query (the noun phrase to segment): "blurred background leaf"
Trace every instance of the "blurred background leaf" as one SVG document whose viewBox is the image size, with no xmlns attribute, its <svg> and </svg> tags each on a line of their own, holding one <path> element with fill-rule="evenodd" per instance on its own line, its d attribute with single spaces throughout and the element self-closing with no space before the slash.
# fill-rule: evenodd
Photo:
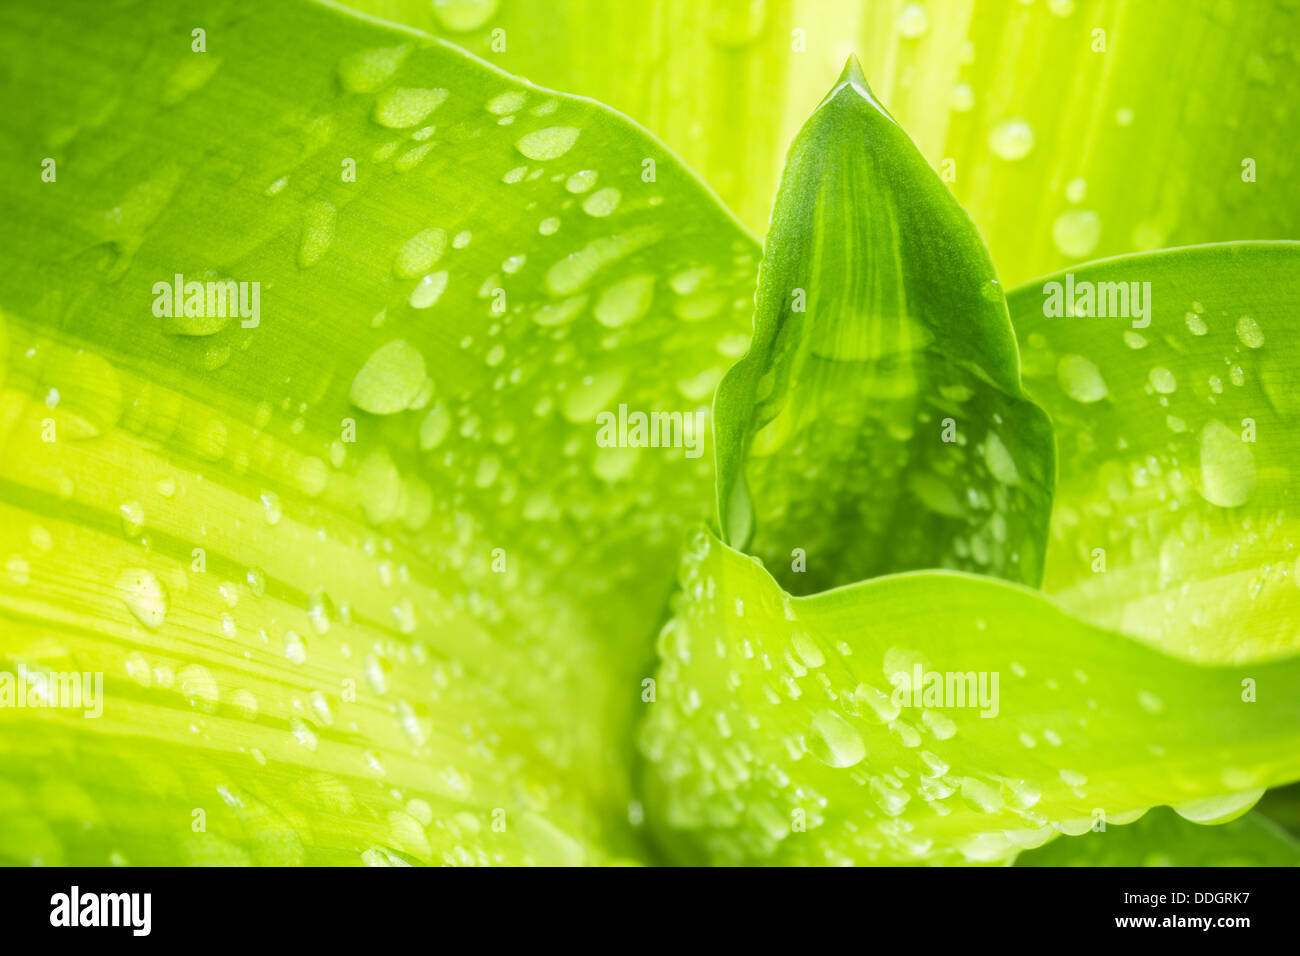
<svg viewBox="0 0 1300 956">
<path fill-rule="evenodd" d="M 554 0 L 352 0 L 351 5 L 443 36 L 532 81 L 596 98 L 630 115 L 671 146 L 759 236 L 764 233 L 787 147 L 851 54 L 857 54 L 874 91 L 938 169 L 951 159 L 952 189 L 983 232 L 1005 284 L 1015 283 L 1081 259 L 1209 241 L 1296 237 L 1300 219 L 1295 187 L 1297 123 L 1293 107 L 1300 84 L 1300 15 L 1294 2 L 1243 4 L 1225 0 L 864 0 Z M 1243 161 L 1254 161 L 1256 182 L 1242 182 Z"/>
</svg>

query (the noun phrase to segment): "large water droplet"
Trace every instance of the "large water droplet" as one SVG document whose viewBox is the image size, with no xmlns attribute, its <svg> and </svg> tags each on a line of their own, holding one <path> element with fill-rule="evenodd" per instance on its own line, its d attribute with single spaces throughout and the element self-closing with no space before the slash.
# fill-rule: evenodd
<svg viewBox="0 0 1300 956">
<path fill-rule="evenodd" d="M 1249 445 L 1241 440 L 1240 436 L 1218 420 L 1211 420 L 1202 427 L 1199 440 L 1201 477 L 1200 493 L 1209 503 L 1222 507 L 1237 507 L 1248 501 L 1254 491 L 1256 483 L 1256 467 Z"/>
<path fill-rule="evenodd" d="M 813 734 L 810 743 L 811 751 L 823 762 L 833 767 L 849 767 L 861 762 L 865 755 L 865 745 L 860 734 L 841 716 L 830 710 L 820 710 L 812 719 Z"/>
<path fill-rule="evenodd" d="M 455 32 L 468 32 L 482 27 L 495 14 L 500 0 L 433 0 L 433 13 L 443 28 Z"/>
<path fill-rule="evenodd" d="M 555 126 L 534 131 L 524 135 L 516 143 L 516 148 L 527 158 L 537 161 L 545 161 L 555 159 L 567 153 L 577 141 L 580 133 L 579 128 L 568 126 Z"/>
<path fill-rule="evenodd" d="M 336 219 L 336 210 L 332 203 L 324 201 L 317 201 L 309 205 L 304 215 L 301 240 L 298 257 L 299 265 L 304 268 L 314 265 L 327 251 L 333 239 Z"/>
<path fill-rule="evenodd" d="M 1247 348 L 1256 349 L 1262 347 L 1264 343 L 1264 337 L 1262 331 L 1254 318 L 1243 314 L 1236 322 L 1236 332 L 1239 339 Z"/>
<path fill-rule="evenodd" d="M 1063 356 L 1059 361 L 1057 368 L 1057 378 L 1062 389 L 1071 399 L 1083 403 L 1091 403 L 1099 401 L 1107 396 L 1108 389 L 1096 365 L 1081 355 L 1071 354 Z"/>
<path fill-rule="evenodd" d="M 376 414 L 392 414 L 405 410 L 415 400 L 426 380 L 425 362 L 423 356 L 405 339 L 396 339 L 378 348 L 357 373 L 350 388 L 350 401 L 361 409 Z"/>
<path fill-rule="evenodd" d="M 1032 128 L 1028 122 L 1022 119 L 1010 119 L 997 124 L 990 133 L 989 144 L 995 155 L 1004 160 L 1014 161 L 1024 158 L 1034 147 L 1034 136 Z"/>
<path fill-rule="evenodd" d="M 1101 231 L 1101 221 L 1097 213 L 1091 210 L 1072 209 L 1064 212 L 1055 220 L 1052 230 L 1054 244 L 1062 254 L 1074 258 L 1081 258 L 1091 255 L 1097 247 Z"/>
<path fill-rule="evenodd" d="M 373 92 L 387 83 L 396 72 L 410 51 L 410 47 L 405 45 L 371 49 L 346 56 L 339 63 L 338 71 L 341 84 L 350 92 Z"/>
<path fill-rule="evenodd" d="M 644 274 L 626 278 L 607 287 L 598 300 L 594 310 L 595 318 L 606 327 L 615 328 L 628 324 L 644 316 L 652 303 L 655 280 L 654 275 Z"/>
<path fill-rule="evenodd" d="M 1189 821 L 1205 824 L 1216 824 L 1228 822 L 1240 816 L 1252 808 L 1264 794 L 1264 788 L 1260 788 L 1190 801 L 1172 806 L 1175 812 Z"/>
<path fill-rule="evenodd" d="M 420 123 L 449 96 L 448 90 L 439 88 L 403 88 L 399 87 L 383 92 L 377 97 L 373 117 L 378 124 L 388 128 L 402 129 L 414 127 Z"/>
<path fill-rule="evenodd" d="M 422 231 L 406 241 L 398 252 L 394 264 L 394 272 L 398 277 L 409 278 L 427 272 L 444 254 L 447 242 L 447 235 L 444 229 L 434 227 Z"/>
</svg>

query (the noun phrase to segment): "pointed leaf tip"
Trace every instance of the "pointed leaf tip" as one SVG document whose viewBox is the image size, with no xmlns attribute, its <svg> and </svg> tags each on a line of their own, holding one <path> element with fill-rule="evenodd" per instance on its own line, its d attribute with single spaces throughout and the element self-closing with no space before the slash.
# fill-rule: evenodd
<svg viewBox="0 0 1300 956">
<path fill-rule="evenodd" d="M 851 83 L 867 88 L 868 84 L 856 55 L 850 53 L 836 85 Z"/>
<path fill-rule="evenodd" d="M 882 115 L 897 125 L 897 122 L 874 93 L 867 81 L 858 58 L 852 53 L 846 61 L 845 65 L 836 83 L 823 100 L 823 105 L 833 100 L 843 90 L 850 90 L 860 98 L 870 104 Z"/>
</svg>

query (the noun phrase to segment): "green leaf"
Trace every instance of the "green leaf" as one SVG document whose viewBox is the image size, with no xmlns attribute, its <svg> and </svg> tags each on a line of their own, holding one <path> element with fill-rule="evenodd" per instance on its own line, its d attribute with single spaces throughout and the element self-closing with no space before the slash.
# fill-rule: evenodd
<svg viewBox="0 0 1300 956">
<path fill-rule="evenodd" d="M 1271 790 L 1262 799 L 1258 809 L 1260 813 L 1273 823 L 1284 829 L 1294 838 L 1300 838 L 1300 784 Z"/>
<path fill-rule="evenodd" d="M 1072 837 L 1062 837 L 1042 847 L 1022 854 L 1016 861 L 1016 866 L 1168 866 L 1191 867 L 1300 866 L 1300 843 L 1256 811 L 1219 826 L 1201 826 L 1187 822 L 1170 810 L 1158 809 L 1150 812 L 1134 823 Z"/>
<path fill-rule="evenodd" d="M 1026 387 L 1053 419 L 1059 448 L 1060 471 L 1044 587 L 1075 614 L 1188 658 L 1221 663 L 1271 659 L 1300 652 L 1295 460 L 1300 454 L 1300 243 L 1250 243 L 1189 248 L 1087 264 L 1069 272 L 1080 315 L 1054 318 L 1056 294 L 1065 302 L 1067 276 L 1058 274 L 1015 290 L 1008 300 L 1022 348 Z M 1095 291 L 1094 314 L 1105 310 L 1111 317 L 1081 314 Z"/>
<path fill-rule="evenodd" d="M 103 673 L 102 718 L 46 708 L 0 708 L 0 852 L 7 861 L 63 863 L 599 862 L 640 850 L 628 819 L 631 710 L 647 665 L 647 623 L 662 612 L 684 523 L 704 515 L 711 460 L 686 448 L 599 447 L 596 414 L 619 407 L 706 416 L 711 387 L 745 342 L 754 270 L 752 241 L 661 145 L 608 108 L 527 85 L 430 38 L 313 3 L 213 6 L 193 0 L 137 9 L 87 0 L 44 8 L 8 4 L 0 14 L 0 96 L 41 106 L 0 118 L 0 203 L 7 227 L 0 248 L 0 618 L 0 671 Z M 258 315 L 162 314 L 163 292 L 176 277 L 261 284 Z"/>
<path fill-rule="evenodd" d="M 1257 801 L 1264 788 L 1300 779 L 1300 659 L 1238 667 L 1202 667 L 1183 662 L 1066 614 L 1035 590 L 985 577 L 936 571 L 892 575 L 802 599 L 787 595 L 758 563 L 701 531 L 683 564 L 676 614 L 659 637 L 660 671 L 641 737 L 647 780 L 646 807 L 663 843 L 686 862 L 797 864 L 999 863 L 1064 833 L 1085 833 L 1100 809 L 1109 823 L 1121 824 L 1153 806 L 1169 804 L 1199 823 L 1230 819 Z"/>
<path fill-rule="evenodd" d="M 592 0 L 351 0 L 374 13 L 434 31 L 501 66 L 557 88 L 590 91 L 656 132 L 711 184 L 757 236 L 763 234 L 790 143 L 852 52 L 866 65 L 874 88 L 934 167 L 946 169 L 956 196 L 978 225 L 1006 284 L 1018 283 L 1081 259 L 1226 239 L 1294 238 L 1300 230 L 1300 211 L 1293 197 L 1297 172 L 1295 102 L 1300 92 L 1295 47 L 1298 11 L 1288 3 L 1240 5 L 1220 0 L 1151 0 L 1123 5 L 1096 0 L 927 0 L 923 3 L 865 3 L 855 0 L 641 0 L 635 4 Z"/>
<path fill-rule="evenodd" d="M 787 588 L 805 593 L 892 571 L 929 567 L 969 569 L 1037 584 L 1051 503 L 1053 451 L 1049 420 L 1021 393 L 1016 345 L 995 271 L 974 227 L 901 129 L 873 96 L 852 60 L 838 83 L 795 141 L 772 217 L 758 289 L 754 341 L 747 355 L 728 372 L 715 400 L 719 512 L 728 542 L 761 555 Z"/>
</svg>

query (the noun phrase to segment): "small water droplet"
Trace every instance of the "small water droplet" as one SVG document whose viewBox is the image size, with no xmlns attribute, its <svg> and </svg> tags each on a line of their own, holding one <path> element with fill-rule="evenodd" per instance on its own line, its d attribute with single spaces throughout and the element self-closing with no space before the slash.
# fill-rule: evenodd
<svg viewBox="0 0 1300 956">
<path fill-rule="evenodd" d="M 1034 147 L 1034 136 L 1032 127 L 1026 120 L 1016 118 L 1003 121 L 997 124 L 990 133 L 989 144 L 995 155 L 1006 161 L 1014 161 L 1024 158 Z"/>
<path fill-rule="evenodd" d="M 122 570 L 116 580 L 116 588 L 122 595 L 123 602 L 140 623 L 151 629 L 156 629 L 163 623 L 168 609 L 166 593 L 157 577 L 150 570 L 138 568 L 130 568 Z"/>
</svg>

